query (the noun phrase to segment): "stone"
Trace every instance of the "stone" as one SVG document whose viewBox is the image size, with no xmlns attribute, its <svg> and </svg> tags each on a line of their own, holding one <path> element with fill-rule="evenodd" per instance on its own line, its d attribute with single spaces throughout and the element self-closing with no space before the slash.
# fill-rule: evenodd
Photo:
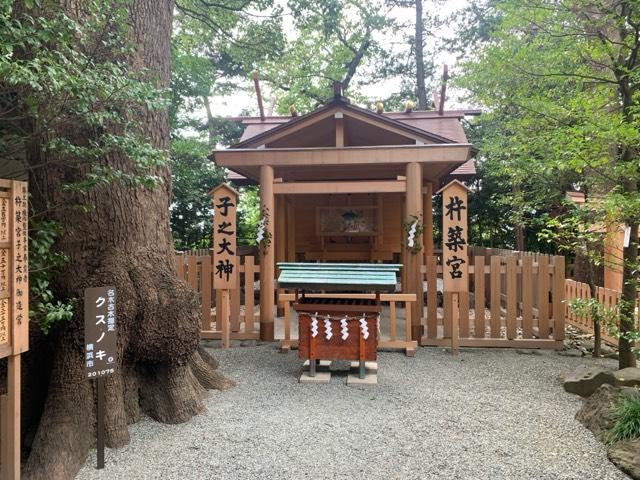
<svg viewBox="0 0 640 480">
<path fill-rule="evenodd" d="M 616 371 L 613 374 L 615 378 L 615 386 L 622 386 L 631 387 L 640 386 L 640 368 L 634 367 L 629 367 L 624 369 Z"/>
<path fill-rule="evenodd" d="M 579 341 L 580 346 L 584 349 L 589 352 L 592 352 L 594 348 L 595 344 L 594 340 L 588 339 L 584 339 Z"/>
<path fill-rule="evenodd" d="M 518 354 L 527 355 L 540 355 L 540 351 L 536 349 L 516 349 L 516 353 Z"/>
<path fill-rule="evenodd" d="M 621 470 L 632 478 L 638 480 L 640 480 L 640 438 L 629 440 L 623 440 L 615 443 L 608 448 L 607 454 L 610 461 L 616 465 Z"/>
<path fill-rule="evenodd" d="M 604 384 L 615 385 L 615 378 L 611 371 L 596 367 L 580 366 L 576 370 L 565 377 L 563 386 L 565 391 L 585 397 L 590 396 L 599 387 Z"/>
<path fill-rule="evenodd" d="M 603 356 L 608 356 L 613 354 L 617 355 L 617 351 L 615 349 L 608 345 L 602 342 L 600 350 L 600 354 Z"/>
<path fill-rule="evenodd" d="M 572 357 L 581 357 L 584 355 L 582 351 L 575 349 L 569 349 L 567 350 L 557 351 L 556 353 L 561 356 Z"/>
<path fill-rule="evenodd" d="M 604 441 L 608 431 L 614 423 L 612 407 L 620 393 L 620 389 L 608 384 L 603 384 L 589 397 L 585 401 L 581 408 L 577 413 L 575 418 L 594 434 L 600 441 Z"/>
<path fill-rule="evenodd" d="M 348 374 L 346 383 L 348 386 L 361 385 L 377 385 L 377 373 L 366 373 L 365 378 L 361 379 L 357 373 Z"/>
<path fill-rule="evenodd" d="M 378 368 L 377 362 L 375 361 L 366 361 L 365 364 L 365 368 L 366 372 L 377 372 Z M 358 370 L 359 368 L 359 361 L 351 361 L 350 364 L 350 368 L 353 370 Z"/>
<path fill-rule="evenodd" d="M 327 371 L 317 371 L 315 377 L 311 377 L 308 372 L 303 372 L 299 379 L 299 383 L 306 384 L 326 384 L 330 383 L 331 377 L 331 372 Z"/>
</svg>

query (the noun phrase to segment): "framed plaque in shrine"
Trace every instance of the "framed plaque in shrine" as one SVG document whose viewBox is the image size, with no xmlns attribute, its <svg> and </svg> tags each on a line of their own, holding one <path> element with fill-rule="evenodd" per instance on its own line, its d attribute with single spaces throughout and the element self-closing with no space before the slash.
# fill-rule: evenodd
<svg viewBox="0 0 640 480">
<path fill-rule="evenodd" d="M 28 191 L 26 182 L 11 180 L 0 179 L 0 359 L 9 355 L 17 355 L 28 350 L 29 307 L 28 303 L 29 285 L 28 262 Z"/>
<path fill-rule="evenodd" d="M 468 211 L 467 198 L 468 188 L 457 180 L 453 180 L 437 192 L 442 194 L 442 229 L 443 235 L 442 258 L 444 292 L 467 292 L 469 287 L 468 264 L 468 232 L 467 215 Z"/>
</svg>

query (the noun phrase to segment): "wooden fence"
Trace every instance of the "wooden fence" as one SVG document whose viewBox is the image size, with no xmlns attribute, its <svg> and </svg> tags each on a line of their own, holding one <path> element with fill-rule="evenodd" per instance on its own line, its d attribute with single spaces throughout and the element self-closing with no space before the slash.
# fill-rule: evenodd
<svg viewBox="0 0 640 480">
<path fill-rule="evenodd" d="M 238 276 L 237 282 L 238 288 L 230 291 L 229 307 L 230 311 L 230 321 L 228 326 L 218 322 L 216 315 L 216 308 L 222 304 L 221 293 L 214 290 L 212 284 L 213 275 L 212 264 L 212 257 L 207 250 L 176 254 L 176 268 L 178 278 L 184 280 L 199 293 L 202 312 L 201 339 L 221 339 L 224 346 L 228 346 L 229 339 L 243 340 L 259 338 L 259 330 L 256 326 L 256 321 L 259 321 L 259 314 L 256 310 L 256 292 L 255 283 L 259 274 L 259 267 L 252 256 L 239 257 L 236 264 L 240 267 L 234 274 Z"/>
<path fill-rule="evenodd" d="M 570 302 L 574 300 L 581 299 L 585 300 L 591 298 L 591 292 L 588 284 L 576 281 L 568 278 L 565 282 L 565 295 L 566 301 L 565 310 L 567 323 L 571 324 L 584 331 L 593 334 L 594 330 L 593 326 L 593 322 L 589 315 L 577 315 L 570 306 Z M 599 303 L 614 314 L 617 314 L 617 310 L 621 295 L 620 291 L 597 286 L 596 289 L 596 297 Z M 601 336 L 603 341 L 612 346 L 617 346 L 619 340 L 614 336 L 603 326 L 601 330 Z M 636 317 L 636 329 L 640 329 L 640 320 Z M 640 310 L 640 299 L 636 308 Z"/>
<path fill-rule="evenodd" d="M 426 284 L 426 316 L 423 320 L 425 331 L 421 344 L 427 346 L 453 345 L 452 340 L 460 346 L 477 347 L 562 348 L 564 337 L 564 302 L 565 282 L 564 257 L 505 251 L 506 255 L 481 256 L 482 251 L 476 249 L 469 259 L 470 291 L 460 293 L 459 310 L 454 312 L 451 293 L 443 293 L 442 308 L 438 308 L 438 280 L 442 274 L 442 267 L 435 256 L 427 258 L 423 271 Z"/>
<path fill-rule="evenodd" d="M 382 304 L 388 304 L 389 312 L 388 318 L 385 310 L 382 315 L 378 343 L 378 349 L 397 349 L 404 350 L 407 356 L 414 356 L 417 346 L 417 342 L 411 340 L 411 313 L 410 302 L 416 302 L 416 294 L 384 293 L 379 296 Z M 286 351 L 292 348 L 297 348 L 298 341 L 292 333 L 291 305 L 295 300 L 295 293 L 281 293 L 278 298 L 284 308 L 284 337 L 280 343 L 281 350 Z M 306 294 L 305 298 L 331 298 L 376 300 L 376 294 L 332 294 Z M 398 304 L 403 304 L 404 315 L 400 315 Z M 402 320 L 405 324 L 399 329 Z"/>
</svg>

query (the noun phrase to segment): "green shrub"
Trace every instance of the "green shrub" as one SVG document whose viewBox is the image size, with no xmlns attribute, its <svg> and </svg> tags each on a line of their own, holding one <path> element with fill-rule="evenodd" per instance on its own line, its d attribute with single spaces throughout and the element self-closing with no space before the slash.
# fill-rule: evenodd
<svg viewBox="0 0 640 480">
<path fill-rule="evenodd" d="M 609 443 L 614 443 L 621 440 L 628 439 L 640 438 L 640 391 L 633 395 L 621 395 L 613 408 L 614 414 L 614 424 L 609 433 L 607 439 Z"/>
</svg>

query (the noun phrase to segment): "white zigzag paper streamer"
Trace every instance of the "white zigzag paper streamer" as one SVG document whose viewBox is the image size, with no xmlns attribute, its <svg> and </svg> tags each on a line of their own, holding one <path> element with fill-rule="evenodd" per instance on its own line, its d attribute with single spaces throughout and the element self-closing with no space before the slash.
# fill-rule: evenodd
<svg viewBox="0 0 640 480">
<path fill-rule="evenodd" d="M 258 224 L 256 239 L 256 242 L 259 243 L 264 239 L 265 229 L 265 218 L 261 218 Z"/>
<path fill-rule="evenodd" d="M 380 315 L 378 315 L 377 318 L 377 331 L 380 332 Z"/>
<path fill-rule="evenodd" d="M 365 316 L 364 314 L 363 317 L 359 319 L 360 327 L 364 340 L 368 339 L 369 333 L 368 327 Z"/>
<path fill-rule="evenodd" d="M 313 338 L 317 337 L 318 333 L 318 328 L 317 311 L 316 314 L 312 316 L 311 329 L 311 333 Z"/>
<path fill-rule="evenodd" d="M 416 232 L 417 226 L 417 221 L 414 221 L 411 225 L 408 232 L 408 238 L 407 243 L 409 248 L 413 248 L 414 246 L 414 240 Z"/>
<path fill-rule="evenodd" d="M 330 340 L 331 339 L 333 335 L 332 330 L 330 318 L 328 315 L 327 317 L 324 321 L 325 332 L 325 336 L 326 340 Z"/>
<path fill-rule="evenodd" d="M 341 320 L 341 331 L 342 335 L 341 337 L 343 341 L 347 339 L 349 335 L 348 328 L 347 317 L 346 317 Z"/>
</svg>

